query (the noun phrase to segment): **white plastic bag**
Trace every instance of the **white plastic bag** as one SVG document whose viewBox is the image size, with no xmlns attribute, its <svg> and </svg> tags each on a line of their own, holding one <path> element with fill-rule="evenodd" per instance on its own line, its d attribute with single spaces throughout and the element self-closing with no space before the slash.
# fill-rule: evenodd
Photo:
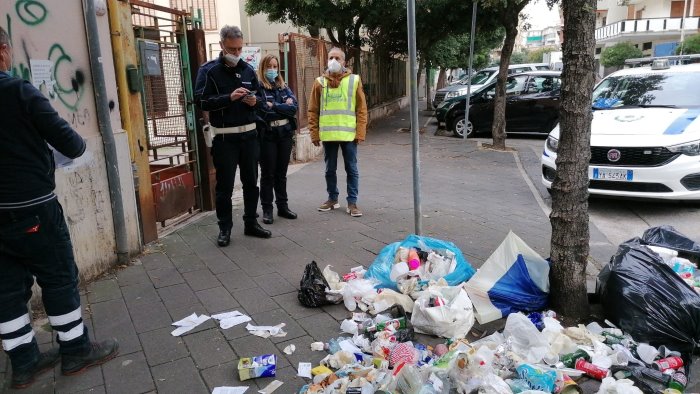
<svg viewBox="0 0 700 394">
<path fill-rule="evenodd" d="M 420 333 L 430 334 L 447 338 L 464 338 L 471 329 L 474 323 L 474 315 L 471 301 L 463 288 L 449 286 L 441 287 L 433 286 L 422 292 L 414 304 L 411 321 L 416 331 Z M 445 301 L 445 305 L 430 307 L 429 304 L 431 298 L 441 297 Z"/>
<path fill-rule="evenodd" d="M 360 307 L 363 311 L 367 310 L 367 305 L 373 302 L 377 294 L 375 288 L 374 289 L 375 282 L 367 279 L 355 279 L 347 282 L 342 291 L 343 299 L 345 307 L 350 311 L 354 311 L 358 306 L 358 300 L 361 304 Z"/>
<path fill-rule="evenodd" d="M 526 363 L 539 363 L 546 354 L 550 353 L 550 347 L 547 339 L 523 313 L 513 313 L 508 316 L 503 334 L 507 341 L 510 341 L 513 351 L 521 356 Z"/>
</svg>

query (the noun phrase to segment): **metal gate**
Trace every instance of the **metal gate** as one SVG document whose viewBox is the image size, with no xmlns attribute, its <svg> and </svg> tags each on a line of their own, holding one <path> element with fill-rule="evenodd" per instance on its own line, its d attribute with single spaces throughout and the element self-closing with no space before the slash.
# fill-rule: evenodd
<svg viewBox="0 0 700 394">
<path fill-rule="evenodd" d="M 132 21 L 139 52 L 141 88 L 148 138 L 149 161 L 155 208 L 156 220 L 164 227 L 168 224 L 174 224 L 198 211 L 201 205 L 198 175 L 194 118 L 193 93 L 188 56 L 186 32 L 187 25 L 186 12 L 166 8 L 138 1 L 132 0 Z"/>
</svg>

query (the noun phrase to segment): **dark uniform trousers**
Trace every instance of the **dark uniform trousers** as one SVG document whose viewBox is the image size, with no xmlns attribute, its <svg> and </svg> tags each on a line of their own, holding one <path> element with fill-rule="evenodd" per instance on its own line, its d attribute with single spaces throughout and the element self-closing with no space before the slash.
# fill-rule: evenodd
<svg viewBox="0 0 700 394">
<path fill-rule="evenodd" d="M 232 226 L 232 196 L 236 171 L 236 167 L 240 167 L 240 178 L 242 183 L 244 203 L 244 212 L 243 219 L 245 223 L 256 223 L 256 215 L 259 193 L 257 185 L 259 148 L 260 150 L 256 129 L 245 133 L 225 134 L 215 135 L 211 151 L 213 162 L 216 169 L 216 184 L 215 188 L 216 198 L 216 213 L 220 230 L 230 230 Z"/>
<path fill-rule="evenodd" d="M 293 130 L 287 131 L 284 126 L 264 131 L 261 140 L 261 148 L 260 167 L 261 171 L 260 190 L 260 195 L 261 205 L 264 211 L 272 209 L 273 197 L 273 189 L 276 204 L 279 209 L 288 208 L 287 183 L 287 172 L 293 144 Z"/>
<path fill-rule="evenodd" d="M 78 269 L 75 263 L 72 244 L 61 206 L 56 198 L 40 205 L 14 210 L 0 210 L 0 297 L 0 336 L 4 348 L 10 357 L 13 369 L 20 370 L 30 367 L 39 358 L 39 350 L 31 325 L 27 303 L 32 295 L 31 289 L 35 277 L 42 291 L 42 298 L 49 322 L 56 334 L 61 353 L 82 353 L 89 349 L 89 337 L 81 316 L 80 299 L 78 287 Z"/>
</svg>

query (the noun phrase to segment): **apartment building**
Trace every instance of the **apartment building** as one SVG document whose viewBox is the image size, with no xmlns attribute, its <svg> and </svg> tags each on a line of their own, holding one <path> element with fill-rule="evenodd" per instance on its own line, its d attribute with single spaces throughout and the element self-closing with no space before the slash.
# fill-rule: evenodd
<svg viewBox="0 0 700 394">
<path fill-rule="evenodd" d="M 599 0 L 596 12 L 596 58 L 599 59 L 601 53 L 604 48 L 620 42 L 629 42 L 641 49 L 645 56 L 662 56 L 674 54 L 681 40 L 682 36 L 686 37 L 700 33 L 700 0 Z M 601 75 L 606 70 L 601 70 Z"/>
</svg>

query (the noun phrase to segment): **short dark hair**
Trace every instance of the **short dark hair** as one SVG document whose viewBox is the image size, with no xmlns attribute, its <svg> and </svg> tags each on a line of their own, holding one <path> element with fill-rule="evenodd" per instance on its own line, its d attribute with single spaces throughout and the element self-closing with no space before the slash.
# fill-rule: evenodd
<svg viewBox="0 0 700 394">
<path fill-rule="evenodd" d="M 8 33 L 1 27 L 0 28 L 0 45 L 10 44 L 10 41 Z"/>
</svg>

